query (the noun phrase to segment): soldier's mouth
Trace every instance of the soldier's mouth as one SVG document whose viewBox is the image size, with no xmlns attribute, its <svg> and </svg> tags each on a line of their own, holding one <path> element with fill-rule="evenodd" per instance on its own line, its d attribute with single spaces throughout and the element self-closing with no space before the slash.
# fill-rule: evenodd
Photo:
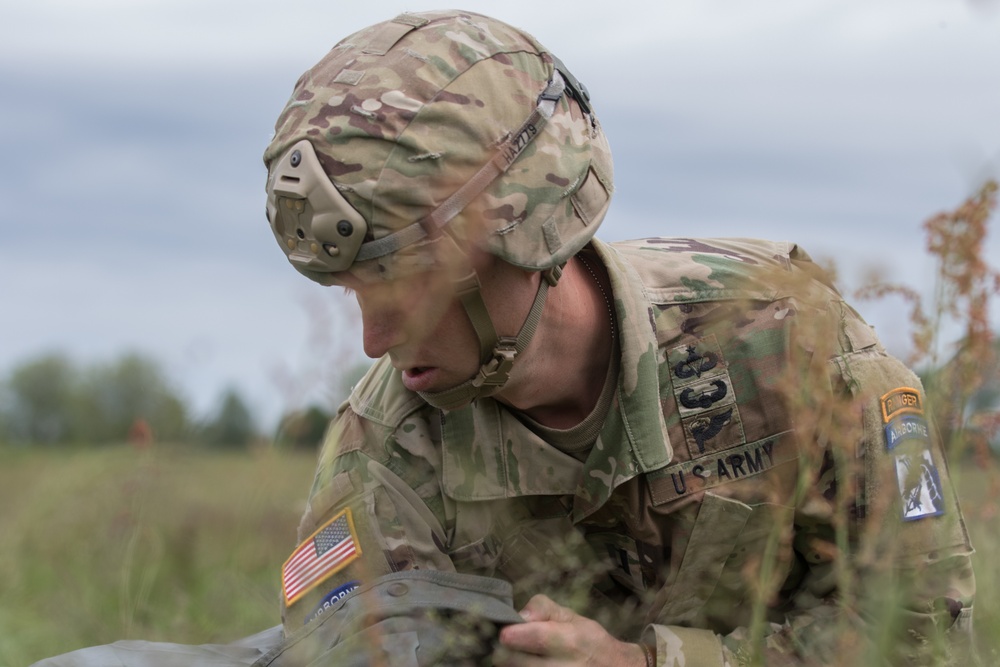
<svg viewBox="0 0 1000 667">
<path fill-rule="evenodd" d="M 435 367 L 427 366 L 414 366 L 406 369 L 402 372 L 403 378 L 411 380 L 416 380 L 420 378 L 428 376 L 431 372 L 435 370 Z"/>
<path fill-rule="evenodd" d="M 437 376 L 436 367 L 411 367 L 403 371 L 402 375 L 403 385 L 411 391 L 428 391 L 432 386 Z"/>
</svg>

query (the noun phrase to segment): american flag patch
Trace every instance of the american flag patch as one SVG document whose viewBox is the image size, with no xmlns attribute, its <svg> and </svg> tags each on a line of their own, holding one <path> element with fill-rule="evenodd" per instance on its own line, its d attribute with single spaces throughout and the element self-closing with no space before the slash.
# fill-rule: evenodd
<svg viewBox="0 0 1000 667">
<path fill-rule="evenodd" d="M 330 576 L 344 568 L 361 554 L 350 509 L 347 508 L 334 517 L 296 548 L 282 567 L 282 581 L 286 605 L 291 605 Z"/>
</svg>

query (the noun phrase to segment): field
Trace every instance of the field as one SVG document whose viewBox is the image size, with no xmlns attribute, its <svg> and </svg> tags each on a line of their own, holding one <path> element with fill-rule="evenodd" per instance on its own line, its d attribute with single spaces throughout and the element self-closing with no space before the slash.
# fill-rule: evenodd
<svg viewBox="0 0 1000 667">
<path fill-rule="evenodd" d="M 314 454 L 264 450 L 247 453 L 209 453 L 160 445 L 148 452 L 120 446 L 85 450 L 0 450 L 0 582 L 0 665 L 15 667 L 84 646 L 131 638 L 190 643 L 226 642 L 278 623 L 278 570 L 294 546 L 296 525 L 311 481 Z M 1000 512 L 989 484 L 1000 472 L 969 466 L 954 467 L 977 553 L 979 599 L 975 615 L 987 664 L 1000 664 L 1000 565 Z"/>
<path fill-rule="evenodd" d="M 0 665 L 16 667 L 50 655 L 127 637 L 187 643 L 226 642 L 278 624 L 278 572 L 295 544 L 295 532 L 310 485 L 315 458 L 313 453 L 205 453 L 163 446 L 154 451 L 136 451 L 128 447 L 47 451 L 0 451 L 0 529 L 4 547 L 0 555 Z"/>
</svg>

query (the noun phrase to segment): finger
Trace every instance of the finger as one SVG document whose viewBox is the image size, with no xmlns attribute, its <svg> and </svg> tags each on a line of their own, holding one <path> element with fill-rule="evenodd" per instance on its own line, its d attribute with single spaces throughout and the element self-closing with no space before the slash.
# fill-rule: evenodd
<svg viewBox="0 0 1000 667">
<path fill-rule="evenodd" d="M 570 609 L 563 607 L 544 595 L 539 594 L 532 597 L 521 611 L 520 614 L 526 621 L 547 621 L 568 622 L 572 621 L 575 615 Z"/>
<path fill-rule="evenodd" d="M 557 655 L 567 644 L 567 639 L 564 635 L 571 626 L 556 622 L 539 622 L 535 621 L 522 624 L 510 625 L 502 629 L 499 638 L 502 645 L 511 650 L 534 655 L 545 656 Z"/>
</svg>

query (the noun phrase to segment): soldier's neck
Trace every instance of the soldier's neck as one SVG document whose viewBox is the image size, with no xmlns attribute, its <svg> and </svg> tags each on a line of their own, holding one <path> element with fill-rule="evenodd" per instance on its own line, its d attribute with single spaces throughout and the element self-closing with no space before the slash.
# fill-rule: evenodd
<svg viewBox="0 0 1000 667">
<path fill-rule="evenodd" d="M 611 356 L 616 348 L 610 286 L 605 270 L 595 256 L 587 262 L 575 257 L 568 263 L 558 286 L 551 291 L 536 335 L 519 359 L 508 385 L 498 397 L 504 403 L 522 412 L 541 425 L 556 429 L 570 429 L 589 417 L 597 404 L 607 379 Z"/>
</svg>

